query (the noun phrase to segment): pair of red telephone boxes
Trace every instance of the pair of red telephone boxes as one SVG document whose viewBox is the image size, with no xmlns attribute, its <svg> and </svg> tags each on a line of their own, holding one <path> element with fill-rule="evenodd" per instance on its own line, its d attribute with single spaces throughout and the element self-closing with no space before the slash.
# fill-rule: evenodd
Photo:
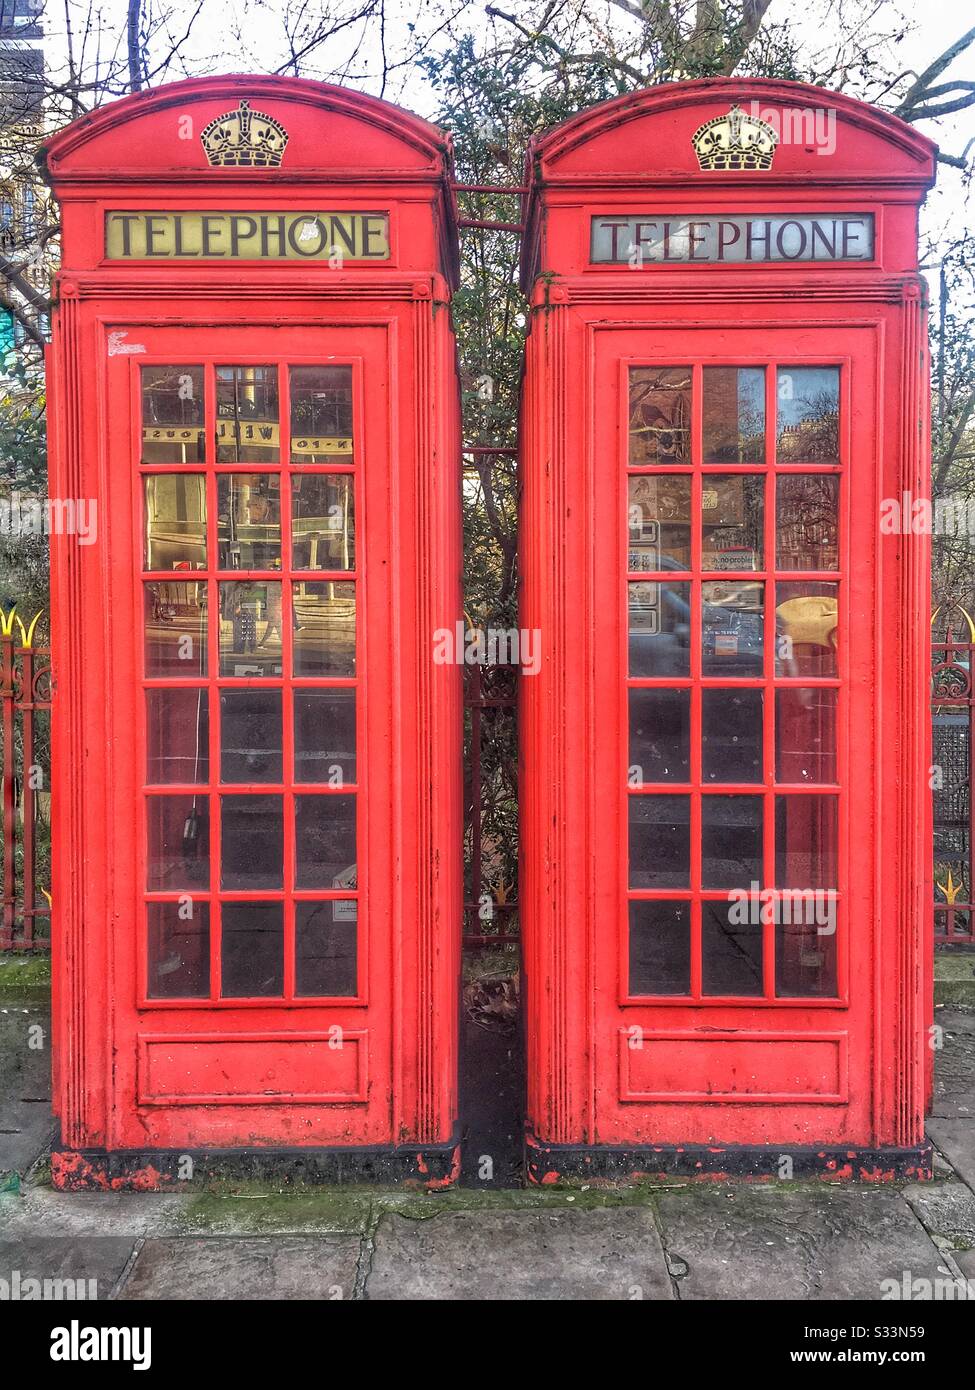
<svg viewBox="0 0 975 1390">
<path fill-rule="evenodd" d="M 50 362 L 52 495 L 93 501 L 97 544 L 53 537 L 56 1104 L 62 1130 L 54 1177 L 61 1186 L 158 1185 L 176 1176 L 182 1156 L 294 1155 L 326 1175 L 368 1171 L 446 1183 L 458 1172 L 458 1009 L 462 884 L 462 668 L 433 658 L 435 639 L 461 619 L 461 434 L 449 301 L 459 274 L 450 142 L 439 130 L 381 100 L 308 81 L 239 76 L 179 83 L 120 101 L 74 123 L 49 142 L 46 172 L 63 208 L 63 251 Z M 540 656 L 521 682 L 522 883 L 529 1176 L 635 1172 L 816 1171 L 867 1177 L 927 1169 L 923 1122 L 931 1055 L 926 683 L 929 548 L 923 536 L 880 534 L 881 502 L 924 497 L 928 467 L 924 287 L 917 266 L 917 209 L 934 176 L 934 146 L 904 124 L 859 102 L 797 83 L 716 80 L 653 87 L 591 109 L 533 142 L 524 199 L 523 286 L 530 308 L 521 433 L 521 618 Z"/>
</svg>

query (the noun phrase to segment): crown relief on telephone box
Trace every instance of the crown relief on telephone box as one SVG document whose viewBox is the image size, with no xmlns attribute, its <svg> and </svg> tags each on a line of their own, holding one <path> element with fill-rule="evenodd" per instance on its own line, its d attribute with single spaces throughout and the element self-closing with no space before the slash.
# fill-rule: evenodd
<svg viewBox="0 0 975 1390">
<path fill-rule="evenodd" d="M 911 127 L 858 101 L 801 83 L 720 79 L 652 87 L 597 106 L 536 137 L 531 148 L 521 284 L 532 305 L 522 410 L 522 628 L 543 633 L 541 671 L 522 683 L 522 865 L 520 915 L 524 945 L 530 1175 L 543 1182 L 568 1172 L 781 1173 L 780 1159 L 832 1177 L 926 1176 L 931 1170 L 923 1118 L 932 1075 L 927 1029 L 932 1020 L 927 688 L 928 544 L 891 545 L 879 534 L 880 499 L 928 489 L 926 304 L 917 259 L 917 210 L 935 175 L 935 146 Z M 828 143 L 788 136 L 830 129 Z"/>
<path fill-rule="evenodd" d="M 58 495 L 95 496 L 111 524 L 96 561 L 56 537 L 52 557 L 56 668 L 54 872 L 58 919 L 55 1091 L 61 1136 L 52 1171 L 61 1187 L 158 1186 L 178 1177 L 180 1154 L 299 1153 L 306 1174 L 448 1181 L 457 1161 L 457 988 L 462 908 L 462 671 L 430 662 L 427 635 L 462 618 L 459 395 L 448 303 L 458 274 L 450 137 L 407 112 L 371 97 L 307 80 L 239 76 L 187 81 L 129 97 L 81 119 L 50 140 L 46 169 L 63 212 L 63 258 L 51 356 L 51 485 Z"/>
</svg>

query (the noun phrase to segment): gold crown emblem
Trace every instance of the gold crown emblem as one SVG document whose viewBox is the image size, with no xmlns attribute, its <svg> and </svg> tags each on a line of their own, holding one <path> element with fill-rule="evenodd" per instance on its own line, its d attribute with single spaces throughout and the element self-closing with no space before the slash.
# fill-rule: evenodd
<svg viewBox="0 0 975 1390">
<path fill-rule="evenodd" d="M 734 104 L 728 114 L 713 118 L 699 127 L 691 138 L 701 170 L 768 170 L 771 166 L 779 136 L 771 125 L 755 116 L 744 113 Z"/>
<path fill-rule="evenodd" d="M 238 110 L 230 112 L 210 122 L 201 133 L 201 141 L 210 165 L 228 167 L 279 167 L 288 139 L 287 131 L 280 123 L 264 113 L 251 110 L 248 100 L 242 99 Z"/>
</svg>

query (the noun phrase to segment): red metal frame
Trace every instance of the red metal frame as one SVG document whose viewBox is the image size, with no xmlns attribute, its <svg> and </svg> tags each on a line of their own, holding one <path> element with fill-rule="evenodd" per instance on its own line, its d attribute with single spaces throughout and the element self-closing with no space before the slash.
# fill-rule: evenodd
<svg viewBox="0 0 975 1390">
<path fill-rule="evenodd" d="M 923 1110 L 930 1079 L 930 809 L 927 787 L 928 544 L 926 538 L 880 535 L 881 498 L 926 495 L 924 287 L 917 273 L 916 208 L 934 175 L 934 147 L 910 128 L 848 98 L 791 82 L 720 80 L 658 87 L 598 106 L 535 141 L 522 281 L 533 305 L 523 404 L 522 626 L 542 630 L 541 674 L 522 681 L 522 929 L 525 949 L 530 1131 L 540 1181 L 580 1150 L 640 1153 L 716 1148 L 765 1153 L 809 1145 L 889 1156 L 893 1168 L 923 1168 Z M 765 585 L 763 668 L 751 678 L 705 676 L 696 635 L 686 677 L 627 677 L 625 595 L 626 574 L 627 369 L 630 364 L 692 367 L 691 458 L 655 470 L 692 479 L 691 568 L 656 575 L 692 586 L 691 634 L 701 633 L 701 583 L 723 577 L 701 567 L 701 474 L 751 472 L 767 477 L 763 565 L 743 577 Z M 702 889 L 701 798 L 716 788 L 701 772 L 701 691 L 720 687 L 765 690 L 763 769 L 759 783 L 720 783 L 720 793 L 760 795 L 765 805 L 762 886 L 772 885 L 775 849 L 771 800 L 780 792 L 840 797 L 837 991 L 821 998 L 775 996 L 772 927 L 764 926 L 762 997 L 702 995 L 700 903 L 727 893 Z M 606 265 L 590 262 L 590 218 L 599 215 L 810 213 L 828 210 L 875 214 L 875 257 L 856 263 Z M 775 365 L 836 365 L 840 371 L 840 455 L 836 468 L 780 462 L 767 451 L 765 466 L 702 462 L 701 370 L 719 364 L 766 368 L 766 440 L 775 441 Z M 831 107 L 838 137 L 832 155 L 782 143 L 770 171 L 700 171 L 690 137 L 704 121 L 755 100 L 764 109 Z M 840 476 L 840 568 L 829 573 L 774 570 L 773 479 L 804 468 Z M 774 690 L 791 686 L 831 687 L 839 691 L 837 783 L 815 787 L 774 782 Z M 776 612 L 770 586 L 807 579 L 839 582 L 837 678 L 779 677 L 773 669 Z M 627 903 L 674 898 L 692 903 L 691 991 L 657 997 L 627 993 Z M 686 779 L 627 788 L 627 692 L 656 687 L 691 690 L 690 771 Z M 626 804 L 653 793 L 690 796 L 690 877 L 683 887 L 627 890 Z M 657 1159 L 630 1165 L 657 1172 Z"/>
<path fill-rule="evenodd" d="M 67 127 L 47 148 L 48 175 L 63 208 L 63 258 L 51 355 L 53 493 L 99 498 L 100 541 L 81 551 L 57 537 L 52 558 L 58 680 L 55 708 L 55 888 L 60 930 L 55 946 L 56 1103 L 64 1143 L 55 1174 L 64 1185 L 114 1183 L 122 1160 L 166 1174 L 172 1152 L 259 1148 L 412 1153 L 417 1173 L 441 1153 L 449 1176 L 455 1139 L 458 984 L 462 905 L 461 668 L 431 661 L 433 634 L 460 619 L 460 447 L 454 348 L 447 305 L 457 266 L 448 141 L 435 128 L 378 100 L 306 80 L 235 77 L 188 81 L 129 98 Z M 359 767 L 355 787 L 307 786 L 320 796 L 356 795 L 360 876 L 355 890 L 295 887 L 295 822 L 285 813 L 283 887 L 253 892 L 220 888 L 220 691 L 232 686 L 283 691 L 283 782 L 232 784 L 231 792 L 280 795 L 287 811 L 304 786 L 294 780 L 291 692 L 308 687 L 356 687 Z M 210 998 L 148 998 L 143 902 L 171 900 L 172 892 L 146 891 L 144 805 L 163 794 L 202 793 L 198 785 L 146 785 L 143 685 L 209 691 L 210 880 L 195 897 L 212 905 Z M 110 262 L 103 251 L 104 213 L 114 209 L 388 210 L 390 256 L 375 262 Z M 147 678 L 142 662 L 143 585 L 160 574 L 142 569 L 142 474 L 206 474 L 207 564 L 191 578 L 209 588 L 208 675 Z M 281 586 L 281 676 L 233 677 L 219 675 L 217 585 L 250 573 L 216 569 L 217 475 L 249 472 L 280 475 L 282 567 L 251 576 Z M 289 465 L 288 366 L 350 363 L 354 382 L 354 464 Z M 154 362 L 205 366 L 205 463 L 141 464 L 139 371 Z M 289 479 L 300 474 L 347 472 L 355 475 L 356 569 L 291 573 Z M 285 904 L 285 978 L 281 997 L 221 998 L 219 904 L 256 898 Z M 359 991 L 353 999 L 295 997 L 295 903 L 340 898 L 359 902 Z M 280 452 L 273 462 L 223 464 L 215 459 L 215 366 L 275 366 L 280 384 Z M 291 580 L 356 585 L 356 676 L 292 676 Z M 243 100 L 282 123 L 289 137 L 281 168 L 209 168 L 198 132 Z"/>
</svg>

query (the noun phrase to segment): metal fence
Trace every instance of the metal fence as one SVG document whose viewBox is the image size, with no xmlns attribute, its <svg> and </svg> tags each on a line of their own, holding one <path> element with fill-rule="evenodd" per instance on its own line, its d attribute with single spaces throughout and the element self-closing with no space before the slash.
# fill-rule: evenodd
<svg viewBox="0 0 975 1390">
<path fill-rule="evenodd" d="M 517 867 L 517 667 L 512 665 L 465 666 L 465 863 L 464 946 L 476 948 L 512 944 L 518 940 Z"/>
<path fill-rule="evenodd" d="M 932 643 L 932 737 L 934 837 L 935 937 L 937 944 L 975 944 L 975 908 L 972 903 L 973 859 L 972 787 L 975 772 L 972 721 L 973 698 L 972 663 L 975 641 L 958 642 L 949 626 L 945 641 Z M 975 640 L 975 631 L 968 634 Z"/>
<path fill-rule="evenodd" d="M 50 648 L 36 644 L 43 615 L 38 614 L 26 625 L 15 611 L 0 610 L 0 689 L 2 753 L 3 881 L 0 950 L 27 950 L 50 946 L 50 763 L 49 716 L 51 692 Z"/>
</svg>

